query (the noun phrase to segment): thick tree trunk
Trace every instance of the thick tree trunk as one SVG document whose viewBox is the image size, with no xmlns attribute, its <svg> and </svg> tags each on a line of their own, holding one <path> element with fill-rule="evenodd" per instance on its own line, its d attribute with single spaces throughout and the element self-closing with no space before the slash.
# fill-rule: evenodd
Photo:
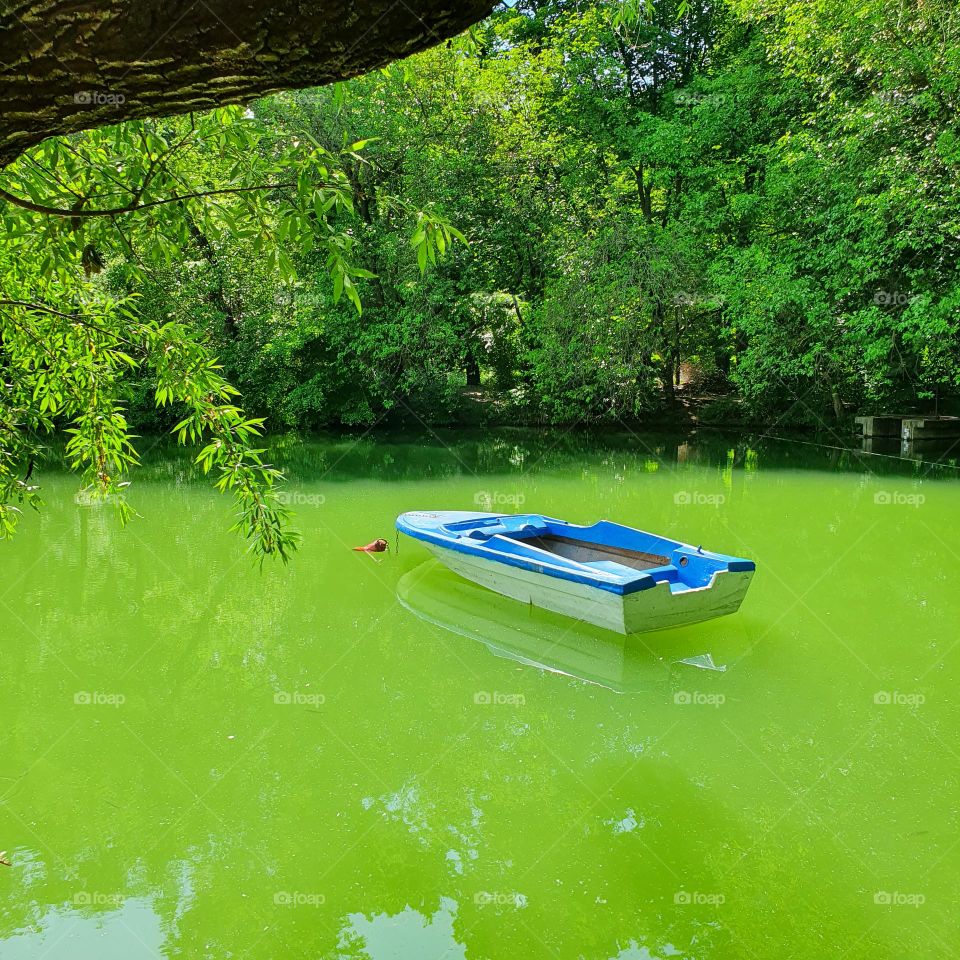
<svg viewBox="0 0 960 960">
<path fill-rule="evenodd" d="M 449 38 L 488 14 L 494 4 L 489 0 L 187 0 L 119 0 L 103 4 L 85 0 L 7 0 L 0 13 L 0 167 L 49 136 L 141 118 L 204 110 L 223 104 L 244 102 L 279 90 L 315 86 L 361 74 Z"/>
</svg>

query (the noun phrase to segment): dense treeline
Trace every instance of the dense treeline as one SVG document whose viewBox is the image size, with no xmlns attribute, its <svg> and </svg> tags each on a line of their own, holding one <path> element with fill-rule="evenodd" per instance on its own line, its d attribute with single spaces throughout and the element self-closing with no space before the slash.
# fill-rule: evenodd
<svg viewBox="0 0 960 960">
<path fill-rule="evenodd" d="M 769 419 L 811 425 L 834 423 L 861 411 L 955 408 L 960 377 L 960 195 L 960 14 L 948 0 L 616 0 L 521 0 L 455 41 L 339 86 L 278 95 L 252 105 L 186 117 L 138 121 L 46 141 L 4 170 L 0 203 L 0 327 L 5 388 L 0 419 L 0 535 L 16 520 L 3 504 L 30 499 L 32 465 L 50 428 L 70 426 L 69 458 L 102 494 L 120 497 L 134 454 L 130 430 L 180 424 L 181 439 L 205 443 L 205 463 L 237 497 L 247 530 L 265 553 L 284 545 L 282 512 L 268 492 L 274 478 L 254 446 L 261 416 L 269 428 L 367 425 L 395 421 L 453 422 L 468 415 L 535 424 L 659 419 L 676 406 L 677 392 L 708 398 L 699 415 L 716 423 Z"/>
<path fill-rule="evenodd" d="M 465 386 L 482 384 L 498 415 L 553 422 L 635 418 L 670 403 L 684 363 L 703 380 L 706 391 L 733 396 L 706 408 L 707 418 L 774 415 L 809 423 L 867 409 L 921 407 L 949 397 L 960 377 L 957 183 L 958 19 L 951 3 L 741 1 L 733 4 L 657 2 L 649 12 L 612 2 L 522 2 L 459 41 L 340 87 L 279 96 L 255 105 L 256 118 L 290 138 L 310 137 L 332 151 L 360 139 L 371 141 L 345 164 L 358 264 L 376 276 L 357 280 L 364 313 L 335 300 L 320 254 L 292 252 L 297 279 L 278 284 L 276 263 L 239 234 L 225 236 L 213 248 L 201 240 L 191 260 L 134 287 L 146 296 L 142 307 L 201 322 L 248 403 L 279 425 L 369 424 L 391 411 L 437 421 L 458 416 Z M 435 208 L 468 238 L 421 280 L 409 238 L 409 209 Z"/>
</svg>

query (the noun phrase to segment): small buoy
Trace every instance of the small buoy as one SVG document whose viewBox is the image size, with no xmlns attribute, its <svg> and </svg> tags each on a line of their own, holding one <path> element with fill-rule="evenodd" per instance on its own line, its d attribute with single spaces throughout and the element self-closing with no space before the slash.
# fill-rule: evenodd
<svg viewBox="0 0 960 960">
<path fill-rule="evenodd" d="M 387 540 L 380 538 L 364 546 L 354 547 L 353 550 L 360 552 L 377 553 L 386 551 L 389 547 Z"/>
</svg>

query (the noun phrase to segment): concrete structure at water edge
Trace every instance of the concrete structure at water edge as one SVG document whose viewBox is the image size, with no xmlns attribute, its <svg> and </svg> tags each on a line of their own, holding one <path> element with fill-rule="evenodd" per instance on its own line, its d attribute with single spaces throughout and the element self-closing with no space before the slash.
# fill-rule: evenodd
<svg viewBox="0 0 960 960">
<path fill-rule="evenodd" d="M 880 438 L 899 439 L 906 442 L 921 440 L 960 439 L 960 417 L 948 416 L 923 416 L 912 414 L 857 417 L 855 421 L 861 428 L 863 438 Z"/>
</svg>

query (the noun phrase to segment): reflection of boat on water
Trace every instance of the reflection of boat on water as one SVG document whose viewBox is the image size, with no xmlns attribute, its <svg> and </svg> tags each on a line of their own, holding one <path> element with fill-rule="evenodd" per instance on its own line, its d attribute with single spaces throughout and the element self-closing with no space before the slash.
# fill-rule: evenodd
<svg viewBox="0 0 960 960">
<path fill-rule="evenodd" d="M 462 636 L 481 642 L 495 655 L 548 671 L 566 674 L 620 690 L 624 669 L 626 638 L 531 606 L 523 607 L 453 574 L 435 560 L 429 560 L 405 575 L 398 584 L 397 595 L 403 606 L 422 619 Z"/>
<path fill-rule="evenodd" d="M 435 560 L 428 560 L 401 577 L 396 593 L 401 604 L 420 619 L 483 644 L 495 655 L 546 671 L 563 674 L 621 692 L 667 690 L 672 669 L 690 670 L 686 667 L 674 668 L 674 661 L 710 650 L 732 658 L 744 649 L 741 642 L 730 643 L 730 633 L 701 628 L 659 634 L 656 648 L 650 638 L 626 637 L 528 605 L 520 608 L 516 603 L 457 576 Z"/>
</svg>

